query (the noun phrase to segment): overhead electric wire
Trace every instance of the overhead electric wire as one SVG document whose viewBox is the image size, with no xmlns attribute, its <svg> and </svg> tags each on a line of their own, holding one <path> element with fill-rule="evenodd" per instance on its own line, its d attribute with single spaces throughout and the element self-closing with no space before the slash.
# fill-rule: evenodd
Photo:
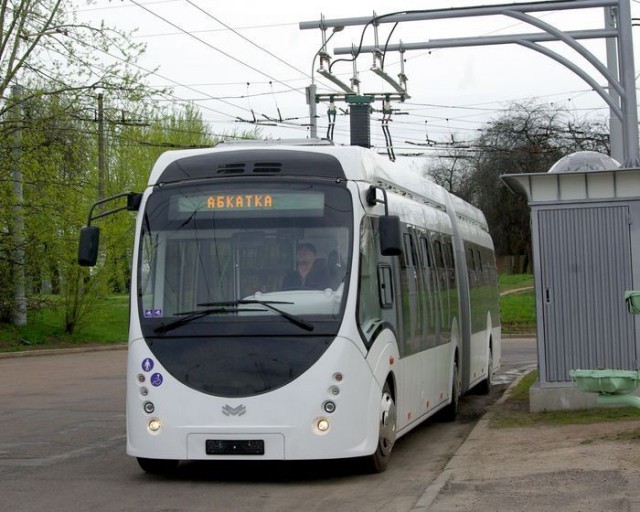
<svg viewBox="0 0 640 512">
<path fill-rule="evenodd" d="M 299 90 L 278 79 L 274 78 L 258 69 L 245 63 L 220 49 L 193 35 L 164 17 L 147 8 L 135 0 L 129 0 L 134 4 L 170 25 L 210 48 L 215 50 L 233 60 L 245 66 L 278 83 L 279 83 L 293 91 L 303 93 Z M 279 121 L 263 115 L 268 121 L 275 122 Z M 218 100 L 224 103 L 231 104 L 223 100 Z M 208 95 L 212 99 L 218 99 L 216 98 Z M 251 110 L 246 109 L 242 109 L 248 112 Z M 238 120 L 247 122 L 248 121 L 240 119 Z M 202 94 L 201 90 L 196 92 Z M 199 100 L 191 100 L 195 102 Z"/>
<path fill-rule="evenodd" d="M 192 87 L 187 86 L 153 71 L 147 69 L 135 63 L 129 62 L 122 58 L 112 54 L 85 41 L 71 36 L 67 36 L 87 47 L 101 52 L 112 58 L 120 61 L 137 68 L 150 75 L 154 75 L 168 81 L 173 83 L 177 86 L 186 88 L 204 96 L 208 99 L 219 101 L 235 108 L 248 112 L 250 112 L 248 109 L 224 100 L 209 95 Z M 263 123 L 252 123 L 242 119 L 235 115 L 217 110 L 202 104 L 198 104 L 201 109 L 219 114 L 230 119 L 234 122 L 244 122 L 255 126 L 259 126 Z M 203 99 L 195 100 L 187 100 L 178 98 L 174 95 L 164 93 L 169 97 L 180 102 L 193 102 L 204 101 Z M 305 128 L 297 124 L 291 122 L 291 117 L 287 122 L 279 123 L 291 128 Z M 105 69 L 93 64 L 82 62 L 88 69 L 97 68 L 104 72 Z M 275 119 L 272 119 L 263 114 L 259 114 L 274 123 L 279 122 Z"/>
<path fill-rule="evenodd" d="M 254 42 L 240 33 L 235 28 L 231 27 L 207 11 L 196 4 L 191 0 L 183 0 L 187 3 L 198 10 L 224 27 L 232 32 L 239 37 L 260 50 L 266 53 L 278 61 L 310 79 L 312 78 L 309 74 L 299 69 L 270 51 Z"/>
<path fill-rule="evenodd" d="M 188 4 L 221 25 L 227 30 L 231 32 L 256 48 L 262 51 L 286 66 L 301 74 L 306 78 L 313 80 L 311 75 L 298 68 L 267 49 L 263 46 L 256 43 L 249 38 L 240 33 L 238 30 L 230 26 L 217 17 L 190 0 L 183 0 Z M 302 94 L 306 92 L 294 89 L 287 85 L 285 81 L 277 81 L 280 83 Z M 196 31 L 192 31 L 188 33 L 191 35 L 197 33 Z M 329 88 L 335 90 L 330 84 Z M 181 28 L 182 33 L 186 33 Z M 271 79 L 269 83 L 273 83 Z"/>
<path fill-rule="evenodd" d="M 168 77 L 162 75 L 156 72 L 143 67 L 135 63 L 129 62 L 125 59 L 112 54 L 98 47 L 92 45 L 80 39 L 71 37 L 78 42 L 88 47 L 101 52 L 119 61 L 137 68 L 150 75 L 154 75 L 175 85 L 176 86 L 184 88 L 206 97 L 208 99 L 216 100 L 237 109 L 249 112 L 249 110 L 233 103 L 220 99 L 214 97 L 190 86 L 182 84 Z M 205 109 L 233 119 L 237 119 L 237 116 L 208 107 L 201 106 Z M 178 98 L 179 101 L 186 101 L 181 99 Z M 198 101 L 197 99 L 187 101 Z"/>
<path fill-rule="evenodd" d="M 224 116 L 237 122 L 238 120 L 237 116 L 217 111 L 213 109 L 207 107 L 201 104 L 204 101 L 211 100 L 222 101 L 225 97 L 218 98 L 204 92 L 196 89 L 191 86 L 186 86 L 174 80 L 163 77 L 155 72 L 151 72 L 154 75 L 169 81 L 174 84 L 178 87 L 184 87 L 197 93 L 197 94 L 206 96 L 206 99 L 192 99 L 188 100 L 177 98 L 175 98 L 179 101 L 188 101 L 196 103 L 205 110 L 209 110 L 215 112 Z M 162 17 L 153 12 L 148 9 L 145 9 L 144 6 L 139 3 L 132 0 L 133 4 L 146 10 L 150 12 L 155 16 L 159 18 L 173 26 L 179 29 L 181 34 L 185 34 L 190 35 L 183 28 L 178 27 Z M 436 108 L 447 108 L 462 109 L 470 111 L 477 110 L 481 110 L 472 108 L 474 107 L 469 107 L 450 105 L 449 106 L 445 105 L 438 106 L 426 104 L 425 106 Z M 477 121 L 462 121 L 462 116 L 453 116 L 455 117 L 441 118 L 450 120 L 454 122 L 465 122 L 472 123 Z M 187 0 L 187 2 L 208 15 L 213 19 L 219 22 L 216 17 L 209 15 L 206 11 L 195 5 L 192 1 Z M 299 89 L 295 89 L 282 81 L 276 79 L 276 82 L 285 85 L 289 89 L 296 92 L 300 93 L 302 91 Z M 224 102 L 235 108 L 240 109 L 244 111 L 248 111 L 247 109 L 234 104 L 229 102 Z M 273 94 L 274 91 L 270 91 L 272 92 L 258 93 L 251 96 L 265 95 L 269 94 Z M 504 109 L 497 109 L 497 111 L 494 109 L 481 109 L 488 111 L 495 111 L 497 112 L 504 111 Z M 464 128 L 452 127 L 452 129 L 459 130 L 469 130 L 472 128 Z M 193 38 L 210 47 L 212 46 L 201 40 L 198 38 Z M 306 129 L 305 126 L 295 125 L 297 129 Z M 421 105 L 419 104 L 406 103 L 404 104 L 408 106 L 413 105 Z M 395 125 L 405 124 L 396 120 Z M 420 116 L 417 112 L 412 112 L 411 115 Z M 438 128 L 438 125 L 430 125 L 430 128 Z M 425 117 L 432 119 L 435 117 L 426 115 L 422 117 Z M 228 28 L 238 35 L 236 30 Z M 338 127 L 335 132 L 342 132 Z M 214 49 L 221 52 L 218 48 L 212 47 Z M 166 96 L 169 98 L 172 98 L 171 94 Z M 150 72 L 149 71 L 139 67 L 146 72 Z M 249 42 L 255 46 L 255 43 L 249 41 Z M 143 5 L 151 4 L 151 2 L 146 2 L 148 3 Z M 240 98 L 229 98 L 232 99 L 242 99 Z M 302 72 L 293 67 L 298 72 Z M 283 94 L 288 91 L 282 91 Z M 490 103 L 498 103 L 496 102 L 487 102 Z M 379 19 L 382 17 L 378 17 L 375 19 Z M 483 115 L 479 113 L 475 115 Z M 406 123 L 406 125 L 410 125 L 410 123 Z M 481 123 L 480 120 L 476 122 Z M 271 83 L 274 80 L 270 80 Z M 307 75 L 303 73 L 306 77 Z M 233 58 L 232 56 L 229 58 Z"/>
<path fill-rule="evenodd" d="M 204 40 L 196 36 L 164 17 L 143 5 L 136 0 L 128 0 L 132 3 L 138 6 L 152 15 L 179 30 L 188 36 L 234 61 L 269 79 L 293 90 L 299 92 L 295 89 L 289 86 L 289 85 L 249 64 L 218 48 Z"/>
<path fill-rule="evenodd" d="M 109 1 L 109 5 L 92 7 L 88 7 L 83 9 L 76 9 L 75 12 L 89 12 L 94 11 L 116 9 L 128 8 L 133 7 L 125 4 L 112 4 L 110 0 Z M 145 3 L 145 5 L 153 5 L 157 4 L 174 3 L 182 0 L 156 0 L 154 1 L 150 1 Z"/>
</svg>

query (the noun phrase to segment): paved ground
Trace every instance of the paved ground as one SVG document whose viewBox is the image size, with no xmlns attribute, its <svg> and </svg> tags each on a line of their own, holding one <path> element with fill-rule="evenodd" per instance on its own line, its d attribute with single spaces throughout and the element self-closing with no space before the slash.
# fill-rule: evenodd
<svg viewBox="0 0 640 512">
<path fill-rule="evenodd" d="M 549 511 L 578 512 L 640 512 L 640 421 L 612 422 L 583 425 L 543 426 L 497 429 L 490 426 L 491 416 L 505 407 L 508 391 L 477 424 L 433 483 L 425 478 L 426 488 L 416 504 L 404 503 L 414 512 L 449 512 L 456 511 L 511 512 L 524 511 L 545 512 Z"/>
<path fill-rule="evenodd" d="M 467 511 L 508 512 L 524 511 L 603 512 L 640 512 L 640 421 L 610 422 L 584 425 L 542 426 L 499 429 L 490 427 L 491 417 L 505 403 L 503 398 L 479 422 L 434 484 L 429 486 L 413 510 L 435 512 Z"/>
</svg>

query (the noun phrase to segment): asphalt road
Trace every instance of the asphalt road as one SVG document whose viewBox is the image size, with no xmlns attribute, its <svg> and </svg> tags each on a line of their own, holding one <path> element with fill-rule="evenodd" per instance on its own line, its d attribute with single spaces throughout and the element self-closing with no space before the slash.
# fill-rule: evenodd
<svg viewBox="0 0 640 512">
<path fill-rule="evenodd" d="M 520 366 L 535 361 L 535 340 L 505 340 L 503 344 L 503 371 L 499 378 L 500 383 L 488 397 L 469 395 L 462 398 L 460 419 L 452 424 L 427 422 L 397 442 L 388 471 L 378 475 L 365 475 L 354 461 L 287 463 L 223 463 L 205 462 L 182 464 L 175 476 L 168 478 L 150 476 L 140 470 L 135 460 L 125 455 L 125 383 L 126 351 L 122 350 L 17 358 L 0 359 L 0 511 L 52 511 L 209 511 L 214 510 L 264 512 L 345 510 L 354 511 L 409 511 L 427 488 L 437 477 L 488 406 L 500 396 Z"/>
</svg>

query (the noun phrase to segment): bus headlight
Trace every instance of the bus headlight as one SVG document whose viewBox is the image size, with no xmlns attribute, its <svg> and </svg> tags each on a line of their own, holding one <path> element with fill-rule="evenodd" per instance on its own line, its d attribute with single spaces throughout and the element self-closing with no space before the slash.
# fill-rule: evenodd
<svg viewBox="0 0 640 512">
<path fill-rule="evenodd" d="M 160 429 L 161 428 L 161 424 L 160 420 L 154 418 L 149 421 L 148 426 L 149 430 L 153 433 L 157 433 Z"/>
<path fill-rule="evenodd" d="M 313 427 L 315 433 L 321 435 L 325 434 L 329 431 L 330 427 L 330 421 L 326 418 L 322 417 L 314 419 Z"/>
<path fill-rule="evenodd" d="M 154 404 L 152 402 L 148 401 L 143 404 L 144 411 L 148 414 L 150 414 L 154 412 L 155 408 Z"/>
</svg>

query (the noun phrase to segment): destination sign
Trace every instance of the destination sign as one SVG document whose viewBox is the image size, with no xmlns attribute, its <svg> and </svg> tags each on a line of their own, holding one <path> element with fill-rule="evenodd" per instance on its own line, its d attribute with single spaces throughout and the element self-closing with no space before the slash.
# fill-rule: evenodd
<svg viewBox="0 0 640 512">
<path fill-rule="evenodd" d="M 324 205 L 325 201 L 324 192 L 272 192 L 268 191 L 260 192 L 237 192 L 225 191 L 220 193 L 189 195 L 185 195 L 174 197 L 172 202 L 171 215 L 174 219 L 183 219 L 196 213 L 200 216 L 214 215 L 233 216 L 244 213 L 252 215 L 263 213 L 268 216 L 275 214 L 287 216 L 322 216 L 324 212 Z"/>
</svg>

